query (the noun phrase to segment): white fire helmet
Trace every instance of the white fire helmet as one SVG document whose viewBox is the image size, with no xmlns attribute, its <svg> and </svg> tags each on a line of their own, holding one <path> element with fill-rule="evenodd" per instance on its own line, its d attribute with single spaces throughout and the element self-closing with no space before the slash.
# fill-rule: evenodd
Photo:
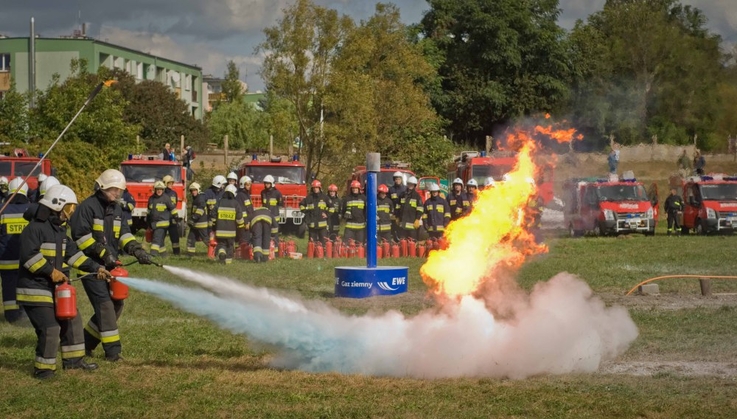
<svg viewBox="0 0 737 419">
<path fill-rule="evenodd" d="M 428 188 L 429 191 L 432 192 L 436 192 L 440 191 L 440 189 L 439 185 L 435 183 L 431 183 Z"/>
<path fill-rule="evenodd" d="M 124 176 L 119 170 L 113 169 L 106 169 L 95 181 L 102 191 L 111 188 L 118 188 L 122 190 L 126 189 L 126 181 Z"/>
<path fill-rule="evenodd" d="M 245 188 L 245 185 L 249 185 L 252 183 L 252 179 L 248 176 L 242 176 L 239 181 L 239 187 L 241 188 Z"/>
<path fill-rule="evenodd" d="M 468 183 L 467 181 L 466 186 L 469 186 L 478 187 L 478 184 L 476 180 L 472 178 L 473 179 L 468 180 Z"/>
<path fill-rule="evenodd" d="M 493 178 L 494 177 L 487 177 L 484 182 L 484 186 L 486 187 L 493 186 L 491 187 L 495 186 L 495 182 Z"/>
<path fill-rule="evenodd" d="M 227 176 L 227 180 L 238 180 L 238 177 L 236 173 L 232 172 L 230 172 Z"/>
<path fill-rule="evenodd" d="M 0 178 L 0 185 L 6 185 L 8 184 L 8 180 L 7 177 L 3 176 L 1 177 Z"/>
<path fill-rule="evenodd" d="M 234 197 L 237 192 L 237 189 L 235 185 L 229 185 L 225 187 L 225 192 L 233 194 Z"/>
<path fill-rule="evenodd" d="M 192 182 L 189 187 L 189 190 L 196 190 L 199 192 L 201 192 L 201 188 L 200 184 L 196 182 Z"/>
<path fill-rule="evenodd" d="M 223 186 L 227 181 L 225 177 L 221 175 L 217 175 L 213 178 L 212 185 L 219 188 Z"/>
<path fill-rule="evenodd" d="M 54 211 L 62 211 L 66 205 L 74 205 L 78 204 L 76 195 L 68 186 L 58 184 L 60 185 L 54 185 L 50 187 L 44 196 L 39 202 L 39 204 L 43 205 Z"/>
<path fill-rule="evenodd" d="M 45 181 L 48 177 L 46 174 L 42 173 L 40 173 L 37 177 L 37 178 L 39 185 Z"/>
<path fill-rule="evenodd" d="M 271 175 L 266 175 L 263 180 L 264 183 L 269 183 L 273 184 L 274 182 L 274 177 Z"/>
<path fill-rule="evenodd" d="M 41 195 L 45 195 L 48 190 L 53 186 L 55 185 L 59 185 L 60 183 L 57 178 L 53 176 L 48 176 L 41 184 L 40 182 L 39 192 Z"/>
<path fill-rule="evenodd" d="M 418 185 L 417 184 L 418 182 L 416 177 L 414 176 L 410 176 L 407 181 L 408 186 L 410 184 Z"/>
<path fill-rule="evenodd" d="M 8 186 L 9 190 L 9 194 L 16 193 L 20 195 L 27 196 L 28 185 L 23 183 L 23 179 L 21 177 L 17 177 L 10 181 Z M 23 184 L 22 186 L 21 188 L 21 184 Z"/>
<path fill-rule="evenodd" d="M 395 173 L 394 171 L 393 178 L 401 177 L 399 178 L 402 178 L 403 177 L 402 172 L 396 171 Z"/>
<path fill-rule="evenodd" d="M 463 185 L 463 182 L 461 178 L 455 178 L 452 183 L 454 184 L 452 185 L 458 184 Z"/>
</svg>

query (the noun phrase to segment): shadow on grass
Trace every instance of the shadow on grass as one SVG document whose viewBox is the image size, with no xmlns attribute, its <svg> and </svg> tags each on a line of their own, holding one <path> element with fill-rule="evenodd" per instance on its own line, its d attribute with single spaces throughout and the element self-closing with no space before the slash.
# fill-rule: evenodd
<svg viewBox="0 0 737 419">
<path fill-rule="evenodd" d="M 252 372 L 266 369 L 270 369 L 270 367 L 259 362 L 247 361 L 222 360 L 216 359 L 205 359 L 201 360 L 186 361 L 172 360 L 148 360 L 137 362 L 126 362 L 126 366 L 139 367 L 172 368 L 191 370 L 225 370 L 233 372 Z"/>
</svg>

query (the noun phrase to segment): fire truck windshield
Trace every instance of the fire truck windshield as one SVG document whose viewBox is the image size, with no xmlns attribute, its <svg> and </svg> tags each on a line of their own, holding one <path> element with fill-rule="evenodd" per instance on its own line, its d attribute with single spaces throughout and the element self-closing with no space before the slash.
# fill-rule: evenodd
<svg viewBox="0 0 737 419">
<path fill-rule="evenodd" d="M 704 184 L 700 185 L 702 199 L 707 200 L 737 200 L 737 184 L 733 183 L 725 183 L 721 184 Z"/>
<path fill-rule="evenodd" d="M 10 162 L 4 161 L 0 161 L 0 175 L 3 176 L 11 176 L 12 174 L 12 163 Z"/>
<path fill-rule="evenodd" d="M 486 178 L 491 176 L 496 181 L 502 181 L 504 175 L 512 171 L 513 169 L 512 165 L 481 165 L 477 166 L 473 166 L 472 171 L 472 177 L 481 185 L 483 185 Z"/>
<path fill-rule="evenodd" d="M 246 166 L 246 174 L 252 179 L 254 183 L 262 183 L 265 176 L 269 175 L 273 176 L 276 184 L 305 184 L 305 170 L 303 167 L 285 166 Z"/>
<path fill-rule="evenodd" d="M 158 180 L 162 180 L 167 175 L 172 176 L 176 182 L 181 182 L 181 169 L 179 166 L 169 165 L 161 165 L 143 164 L 139 165 L 133 164 L 125 164 L 121 166 L 121 171 L 124 175 L 127 182 L 142 183 L 153 183 Z"/>
<path fill-rule="evenodd" d="M 31 172 L 36 164 L 36 162 L 15 162 L 13 172 L 13 176 L 36 176 L 40 173 L 41 165 L 34 170 L 32 175 Z"/>
<path fill-rule="evenodd" d="M 645 188 L 641 185 L 634 185 L 619 184 L 615 185 L 603 185 L 598 187 L 597 193 L 601 201 L 648 201 L 648 197 Z"/>
</svg>

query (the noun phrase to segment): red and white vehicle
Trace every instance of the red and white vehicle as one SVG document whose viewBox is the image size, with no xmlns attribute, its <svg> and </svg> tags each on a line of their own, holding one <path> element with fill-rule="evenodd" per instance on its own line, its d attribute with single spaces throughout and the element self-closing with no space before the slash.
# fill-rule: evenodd
<svg viewBox="0 0 737 419">
<path fill-rule="evenodd" d="M 379 174 L 377 172 L 377 186 L 383 184 L 390 188 L 394 184 L 393 175 L 397 172 L 401 173 L 403 180 L 403 184 L 406 185 L 409 178 L 413 176 L 417 177 L 414 172 L 410 170 L 410 163 L 401 162 L 382 163 Z M 350 178 L 346 182 L 346 188 L 345 192 L 347 195 L 350 191 L 350 183 L 354 180 L 358 180 L 361 185 L 365 185 L 367 171 L 365 166 L 356 166 L 353 170 Z"/>
<path fill-rule="evenodd" d="M 239 178 L 246 175 L 252 179 L 251 198 L 254 207 L 262 207 L 261 192 L 264 188 L 263 178 L 268 175 L 274 176 L 275 182 L 274 186 L 282 193 L 285 207 L 281 210 L 279 223 L 281 224 L 280 230 L 285 233 L 294 233 L 300 238 L 304 236 L 307 227 L 303 222 L 304 216 L 299 207 L 300 202 L 307 196 L 306 169 L 304 164 L 295 160 L 288 160 L 278 157 L 274 157 L 269 161 L 253 160 L 242 165 L 239 170 Z"/>
<path fill-rule="evenodd" d="M 723 233 L 733 233 L 737 227 L 737 176 L 729 176 L 721 174 L 713 174 L 706 176 L 692 176 L 687 178 L 683 185 L 684 207 L 682 225 L 682 233 L 687 234 L 691 229 L 698 234 Z"/>
<path fill-rule="evenodd" d="M 126 185 L 129 192 L 136 201 L 135 208 L 132 214 L 133 221 L 132 230 L 136 231 L 147 227 L 146 223 L 148 199 L 153 193 L 154 182 L 162 180 L 167 175 L 172 176 L 174 183 L 172 189 L 176 192 L 178 199 L 177 209 L 182 221 L 179 226 L 182 235 L 186 229 L 187 209 L 187 186 L 186 169 L 179 161 L 163 161 L 157 156 L 135 155 L 129 155 L 129 159 L 121 163 L 120 170 L 126 178 Z"/>
<path fill-rule="evenodd" d="M 656 225 L 655 210 L 642 183 L 638 182 L 632 177 L 621 180 L 614 175 L 609 178 L 576 178 L 567 180 L 564 185 L 566 207 L 564 213 L 564 222 L 568 227 L 571 236 L 580 236 L 586 233 L 592 233 L 597 236 L 614 235 L 633 233 L 642 233 L 646 235 L 654 235 Z"/>
<path fill-rule="evenodd" d="M 29 191 L 38 188 L 38 175 L 43 173 L 50 177 L 55 174 L 50 161 L 45 159 L 35 171 L 31 172 L 40 159 L 39 157 L 31 157 L 25 149 L 15 148 L 12 153 L 7 153 L 0 156 L 0 176 L 4 176 L 10 181 L 19 176 L 26 178 L 26 182 Z"/>
</svg>

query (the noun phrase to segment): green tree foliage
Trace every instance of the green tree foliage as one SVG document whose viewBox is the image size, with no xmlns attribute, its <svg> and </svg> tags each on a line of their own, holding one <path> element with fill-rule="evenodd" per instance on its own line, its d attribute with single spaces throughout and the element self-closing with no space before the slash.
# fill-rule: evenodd
<svg viewBox="0 0 737 419">
<path fill-rule="evenodd" d="M 10 90 L 5 93 L 0 101 L 0 142 L 7 142 L 15 144 L 25 141 L 27 136 L 27 108 L 28 102 L 26 96 L 17 92 L 13 83 Z"/>
<path fill-rule="evenodd" d="M 424 16 L 421 24 L 422 34 L 432 45 L 423 46 L 439 69 L 443 88 L 433 90 L 433 102 L 439 114 L 450 122 L 448 131 L 454 141 L 475 143 L 480 146 L 484 144 L 485 136 L 492 134 L 499 125 L 532 113 L 557 109 L 568 97 L 568 84 L 571 70 L 564 40 L 565 32 L 556 24 L 559 13 L 557 0 L 469 0 L 465 1 L 447 0 L 429 0 L 430 9 Z"/>
<path fill-rule="evenodd" d="M 273 135 L 276 148 L 282 150 L 287 150 L 290 144 L 294 145 L 294 141 L 298 135 L 299 131 L 299 125 L 296 117 L 294 104 L 290 101 L 276 95 L 272 90 L 266 91 L 266 97 L 260 105 L 266 115 L 269 135 Z M 299 144 L 297 144 L 294 152 L 300 152 Z"/>
<path fill-rule="evenodd" d="M 235 100 L 231 102 L 224 102 L 217 106 L 210 114 L 208 118 L 208 128 L 210 135 L 210 141 L 222 147 L 224 137 L 227 133 L 229 142 L 228 147 L 234 149 L 265 149 L 269 142 L 269 116 L 252 105 L 240 100 Z"/>
<path fill-rule="evenodd" d="M 225 100 L 230 103 L 236 101 L 240 101 L 244 92 L 243 87 L 240 81 L 240 77 L 239 70 L 234 61 L 230 60 L 227 64 L 227 68 L 224 81 L 222 84 L 222 91 L 225 96 Z"/>
<path fill-rule="evenodd" d="M 685 144 L 698 134 L 702 145 L 709 147 L 716 129 L 716 118 L 719 113 L 718 88 L 722 74 L 722 57 L 719 47 L 721 39 L 705 30 L 706 19 L 698 9 L 682 5 L 676 0 L 608 0 L 603 10 L 590 16 L 587 23 L 579 22 L 571 33 L 570 42 L 575 69 L 571 107 L 576 125 L 591 138 L 598 138 L 600 147 L 605 135 L 614 134 L 618 142 L 629 144 L 648 140 L 656 134 L 660 143 Z"/>
</svg>

